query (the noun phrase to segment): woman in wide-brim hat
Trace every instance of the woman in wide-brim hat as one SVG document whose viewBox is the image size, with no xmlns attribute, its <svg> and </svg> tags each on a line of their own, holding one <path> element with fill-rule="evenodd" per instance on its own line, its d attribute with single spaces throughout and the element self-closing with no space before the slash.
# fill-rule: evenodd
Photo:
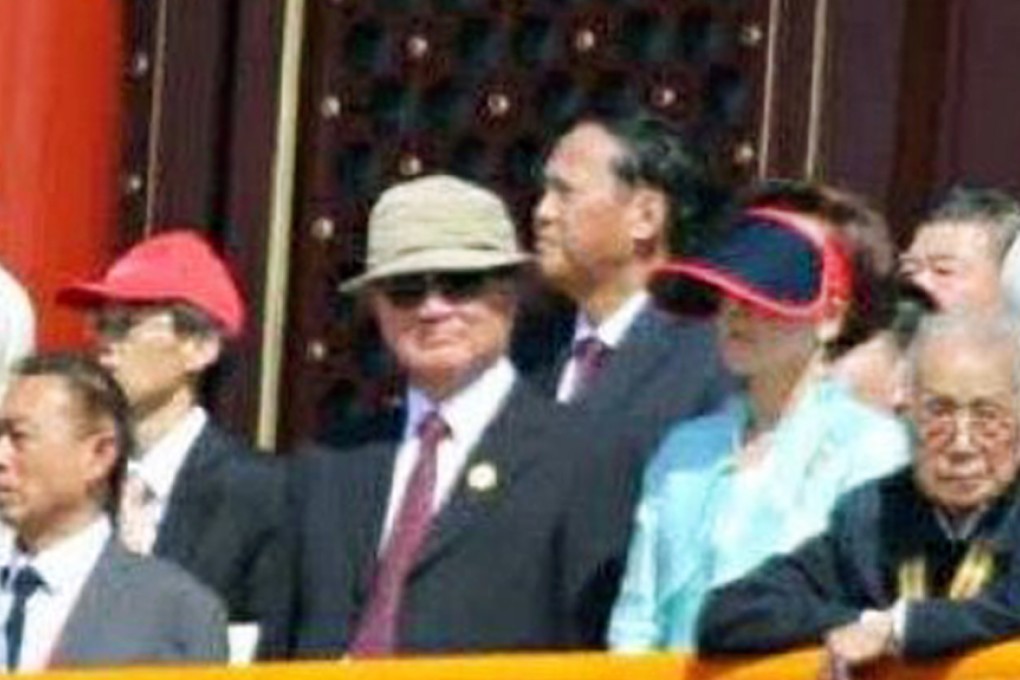
<svg viewBox="0 0 1020 680">
<path fill-rule="evenodd" d="M 744 388 L 715 413 L 677 425 L 666 437 L 646 471 L 625 578 L 611 621 L 608 641 L 615 650 L 692 649 L 697 616 L 708 589 L 744 574 L 772 554 L 790 549 L 825 526 L 829 512 L 841 492 L 906 463 L 909 441 L 900 423 L 860 402 L 842 385 L 826 377 L 826 346 L 838 337 L 855 286 L 851 259 L 828 226 L 817 217 L 789 210 L 763 208 L 742 212 L 719 244 L 703 256 L 677 260 L 660 269 L 654 283 L 659 296 L 681 313 L 712 313 L 717 318 L 719 350 L 730 370 L 742 379 Z"/>
</svg>

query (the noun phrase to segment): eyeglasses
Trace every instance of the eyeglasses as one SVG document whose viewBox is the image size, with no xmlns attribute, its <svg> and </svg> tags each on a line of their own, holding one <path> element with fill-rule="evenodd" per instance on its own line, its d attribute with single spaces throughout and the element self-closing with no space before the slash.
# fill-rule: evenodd
<svg viewBox="0 0 1020 680">
<path fill-rule="evenodd" d="M 101 337 L 111 340 L 122 340 L 128 337 L 134 329 L 156 319 L 165 319 L 162 323 L 171 328 L 173 324 L 173 319 L 171 315 L 160 310 L 152 309 L 104 309 L 96 314 L 93 322 L 96 333 Z"/>
<path fill-rule="evenodd" d="M 966 427 L 968 434 L 980 441 L 998 441 L 1013 435 L 1017 426 L 1017 418 L 1009 407 L 1000 403 L 986 400 L 979 400 L 966 404 L 960 404 L 943 397 L 930 397 L 922 400 L 919 411 L 919 425 L 923 436 L 938 441 L 947 441 L 956 435 L 960 428 Z"/>
<path fill-rule="evenodd" d="M 508 278 L 505 273 L 488 271 L 446 272 L 392 277 L 384 279 L 375 284 L 375 288 L 381 292 L 393 306 L 404 309 L 412 309 L 420 305 L 431 292 L 453 302 L 464 302 L 476 299 L 488 291 L 495 282 Z"/>
</svg>

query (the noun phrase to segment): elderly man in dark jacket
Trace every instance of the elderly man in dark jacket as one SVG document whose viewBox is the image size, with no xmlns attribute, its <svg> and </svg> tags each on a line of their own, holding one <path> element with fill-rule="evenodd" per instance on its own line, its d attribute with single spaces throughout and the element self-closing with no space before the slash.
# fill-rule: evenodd
<svg viewBox="0 0 1020 680">
<path fill-rule="evenodd" d="M 710 597 L 700 621 L 699 648 L 704 653 L 761 653 L 824 642 L 834 668 L 861 666 L 886 655 L 920 658 L 953 653 L 1020 634 L 1020 501 L 1016 488 L 1020 439 L 1020 331 L 1004 319 L 955 314 L 931 318 L 924 324 L 913 349 L 910 416 L 918 437 L 912 468 L 851 491 L 838 505 L 829 530 L 788 555 L 775 558 L 747 576 L 717 590 Z"/>
</svg>

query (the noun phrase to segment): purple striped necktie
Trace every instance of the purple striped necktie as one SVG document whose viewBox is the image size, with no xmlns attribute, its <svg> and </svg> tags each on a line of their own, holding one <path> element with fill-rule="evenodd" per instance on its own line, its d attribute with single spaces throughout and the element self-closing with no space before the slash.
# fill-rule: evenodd
<svg viewBox="0 0 1020 680">
<path fill-rule="evenodd" d="M 574 345 L 572 351 L 575 363 L 575 376 L 574 387 L 568 401 L 575 401 L 581 398 L 592 386 L 598 374 L 602 369 L 611 352 L 611 347 L 596 336 L 590 336 L 579 340 Z"/>
<path fill-rule="evenodd" d="M 440 442 L 450 435 L 449 427 L 437 412 L 431 412 L 423 418 L 417 429 L 420 445 L 418 458 L 407 484 L 401 505 L 390 532 L 389 538 L 376 567 L 370 596 L 356 629 L 348 650 L 352 656 L 383 656 L 393 654 L 397 645 L 397 633 L 404 583 L 427 534 L 433 515 L 433 499 L 436 482 L 437 453 Z"/>
</svg>

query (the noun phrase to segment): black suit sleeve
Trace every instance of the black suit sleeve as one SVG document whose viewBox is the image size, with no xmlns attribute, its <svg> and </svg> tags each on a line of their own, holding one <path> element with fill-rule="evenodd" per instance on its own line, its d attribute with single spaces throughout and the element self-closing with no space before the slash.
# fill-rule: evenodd
<svg viewBox="0 0 1020 680">
<path fill-rule="evenodd" d="M 847 509 L 843 503 L 835 512 L 830 531 L 806 542 L 793 553 L 774 557 L 744 577 L 710 592 L 701 613 L 697 633 L 697 648 L 704 654 L 738 654 L 775 652 L 805 645 L 820 644 L 826 631 L 857 619 L 863 608 L 852 605 L 845 577 L 847 553 L 846 536 L 839 529 L 846 524 Z"/>
<path fill-rule="evenodd" d="M 609 617 L 618 593 L 624 568 L 633 512 L 636 501 L 641 469 L 641 457 L 620 437 L 610 438 L 590 416 L 577 416 L 578 436 L 572 439 L 577 447 L 572 476 L 571 499 L 567 507 L 563 563 L 573 622 L 579 646 L 587 648 L 604 648 Z"/>
<path fill-rule="evenodd" d="M 234 604 L 232 615 L 233 620 L 262 620 L 271 606 L 282 578 L 278 544 L 282 540 L 283 520 L 283 503 L 284 461 L 268 458 L 264 460 L 249 461 L 243 474 L 238 473 L 234 483 L 238 511 L 248 513 L 251 535 L 246 545 L 248 552 L 238 563 L 237 567 L 242 573 L 229 580 L 237 592 L 229 591 L 228 600 Z M 234 523 L 234 531 L 239 531 L 243 523 L 239 520 Z"/>
<path fill-rule="evenodd" d="M 294 455 L 287 461 L 282 477 L 281 524 L 279 530 L 266 555 L 267 569 L 272 572 L 276 582 L 276 587 L 266 592 L 266 597 L 262 604 L 263 610 L 262 628 L 257 655 L 261 660 L 288 659 L 293 655 L 293 629 L 297 615 L 298 580 L 300 572 L 299 560 L 301 553 L 299 537 L 301 522 L 299 501 L 312 454 L 303 452 Z"/>
</svg>

